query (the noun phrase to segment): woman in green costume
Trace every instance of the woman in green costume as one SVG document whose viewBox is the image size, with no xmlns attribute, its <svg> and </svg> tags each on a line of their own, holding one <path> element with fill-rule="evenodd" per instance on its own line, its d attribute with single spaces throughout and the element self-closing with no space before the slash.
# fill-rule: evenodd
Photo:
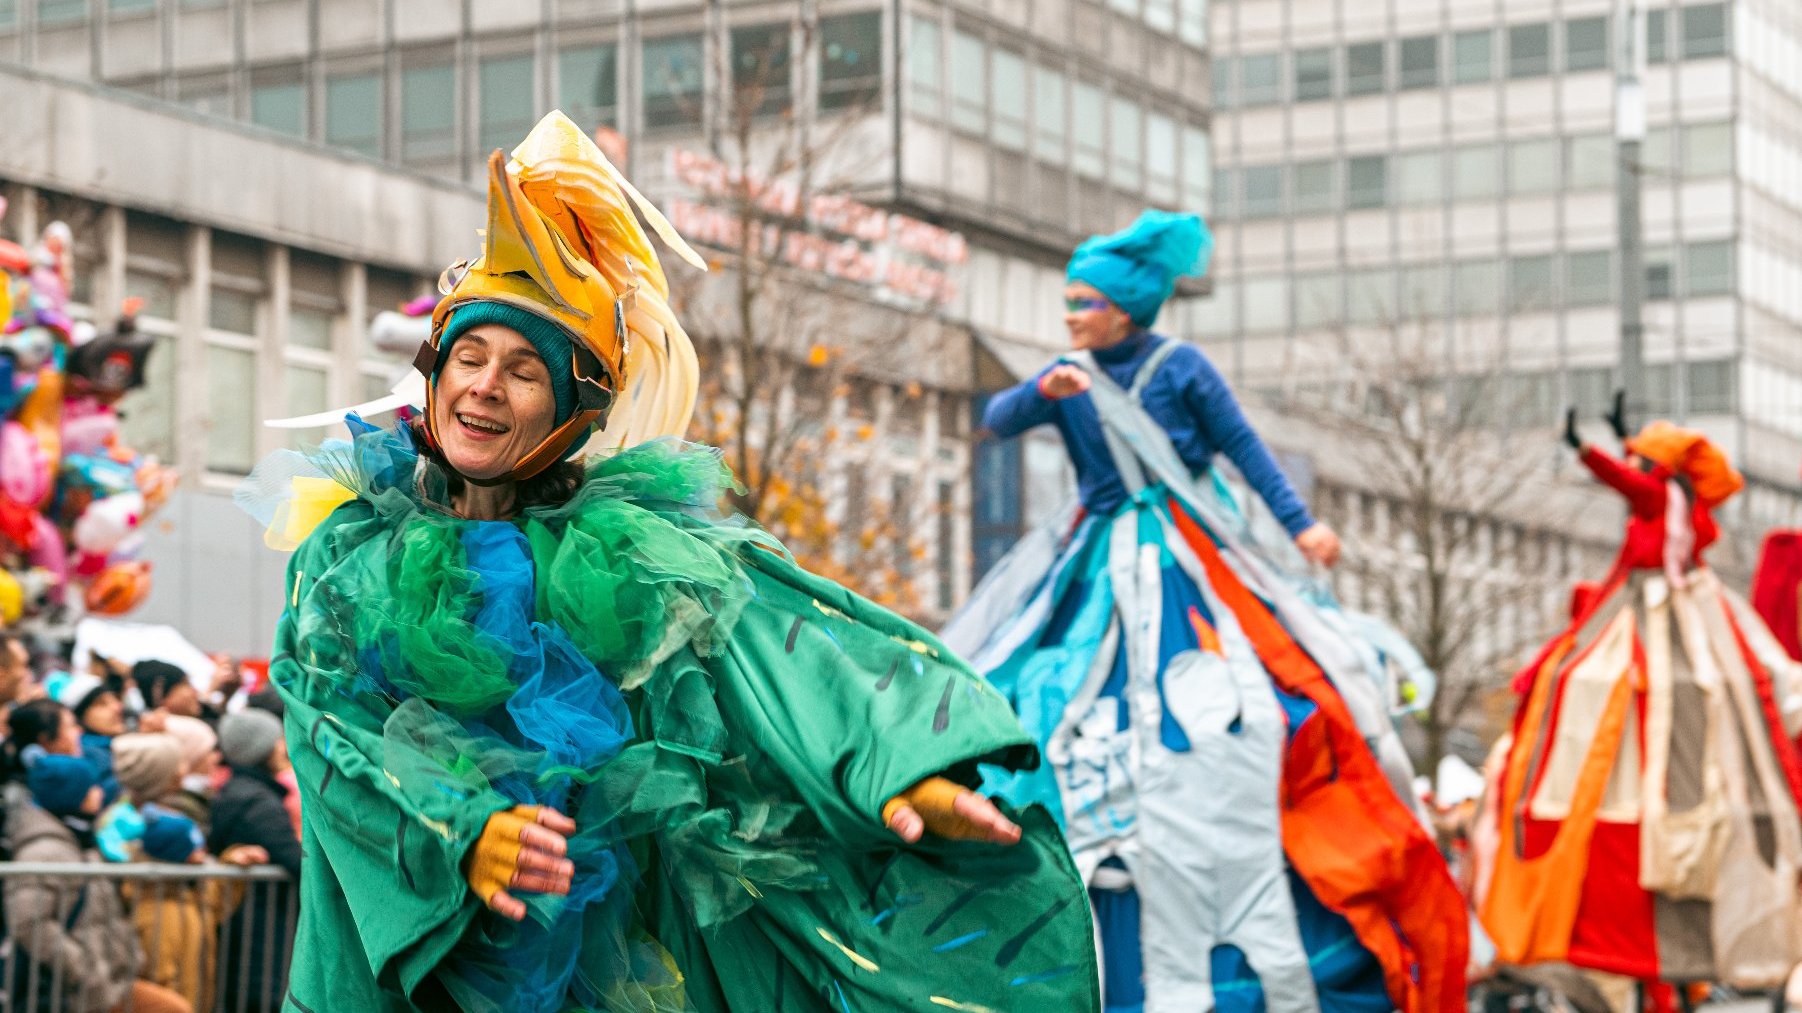
<svg viewBox="0 0 1802 1013">
<path fill-rule="evenodd" d="M 652 437 L 680 432 L 693 405 L 694 355 L 667 305 L 665 277 L 633 207 L 684 257 L 694 256 L 572 123 L 553 112 L 506 161 L 494 154 L 482 258 L 451 269 L 418 366 L 428 379 L 422 422 L 388 432 L 357 424 L 352 442 L 265 462 L 250 485 L 289 491 L 265 519 L 300 542 L 290 567 L 271 676 L 286 697 L 289 748 L 303 795 L 304 855 L 298 935 L 284 1008 L 298 1010 L 629 1011 L 1096 1010 L 1099 991 L 1087 904 L 1059 833 L 1041 809 L 1004 813 L 975 791 L 978 765 L 1031 766 L 1038 757 L 1004 701 L 925 631 L 800 568 L 768 534 L 715 512 L 729 476 L 714 450 Z M 585 441 L 615 448 L 571 462 Z"/>
</svg>

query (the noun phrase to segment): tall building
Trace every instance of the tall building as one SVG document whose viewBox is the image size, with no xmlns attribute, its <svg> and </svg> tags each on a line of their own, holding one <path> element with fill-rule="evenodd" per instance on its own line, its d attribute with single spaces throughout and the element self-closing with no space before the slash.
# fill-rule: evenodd
<svg viewBox="0 0 1802 1013">
<path fill-rule="evenodd" d="M 293 438 L 255 423 L 353 402 L 381 389 L 401 365 L 368 342 L 369 316 L 428 288 L 445 262 L 473 251 L 482 163 L 552 107 L 623 136 L 628 171 L 657 202 L 708 202 L 683 159 L 720 151 L 748 81 L 757 83 L 756 121 L 849 138 L 845 195 L 963 237 L 947 262 L 953 294 L 922 312 L 944 332 L 931 359 L 884 368 L 829 396 L 831 417 L 864 417 L 870 437 L 840 468 L 842 503 L 881 496 L 925 535 L 927 559 L 913 574 L 929 616 L 960 602 L 978 560 L 992 559 L 1055 494 L 1039 491 L 1062 480 L 1060 455 L 1049 444 L 995 449 L 974 468 L 970 439 L 980 396 L 1039 366 L 1061 342 L 1061 263 L 1074 240 L 1155 204 L 1206 208 L 1213 179 L 1208 137 L 1206 0 L 835 0 L 780 3 L 578 0 L 3 0 L 0 17 L 0 74 L 32 98 L 9 104 L 0 175 L 15 208 L 0 228 L 14 237 L 57 216 L 75 219 L 82 310 L 103 316 L 126 293 L 147 297 L 147 327 L 170 337 L 149 390 L 133 399 L 132 435 L 184 468 L 184 490 L 163 521 L 158 583 L 143 618 L 174 621 L 207 647 L 263 650 L 277 609 L 279 563 L 227 499 L 252 462 Z M 893 292 L 867 291 L 869 307 L 894 309 Z"/>
<path fill-rule="evenodd" d="M 1277 396 L 1335 383 L 1334 347 L 1380 347 L 1380 336 L 1401 322 L 1438 331 L 1466 392 L 1498 360 L 1505 365 L 1509 426 L 1544 428 L 1548 447 L 1565 405 L 1578 405 L 1592 427 L 1620 378 L 1613 0 L 1399 0 L 1377 5 L 1323 0 L 1216 0 L 1212 11 L 1217 260 L 1215 300 L 1197 305 L 1191 331 L 1243 387 Z M 1729 528 L 1741 544 L 1723 547 L 1724 557 L 1746 566 L 1745 541 L 1802 515 L 1802 250 L 1793 239 L 1802 209 L 1802 140 L 1797 113 L 1802 97 L 1802 8 L 1784 0 L 1699 3 L 1639 0 L 1644 14 L 1648 127 L 1637 171 L 1643 188 L 1647 410 L 1710 432 L 1748 475 L 1748 492 L 1728 507 Z"/>
</svg>

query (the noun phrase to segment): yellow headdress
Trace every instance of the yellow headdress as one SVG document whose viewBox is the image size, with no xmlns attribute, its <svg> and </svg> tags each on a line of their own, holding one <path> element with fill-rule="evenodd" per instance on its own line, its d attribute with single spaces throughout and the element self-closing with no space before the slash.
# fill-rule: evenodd
<svg viewBox="0 0 1802 1013">
<path fill-rule="evenodd" d="M 434 313 L 431 334 L 414 365 L 430 379 L 436 367 L 440 338 L 455 309 L 479 300 L 502 303 L 549 320 L 572 338 L 577 411 L 522 459 L 508 478 L 528 478 L 560 459 L 575 442 L 601 426 L 591 446 L 614 448 L 684 431 L 692 413 L 698 379 L 693 346 L 668 306 L 668 280 L 633 207 L 674 252 L 703 271 L 706 264 L 580 129 L 559 111 L 547 114 L 506 161 L 497 149 L 489 158 L 488 220 L 480 259 L 452 266 L 439 283 L 445 296 Z M 436 397 L 429 383 L 425 417 L 431 433 Z"/>
</svg>

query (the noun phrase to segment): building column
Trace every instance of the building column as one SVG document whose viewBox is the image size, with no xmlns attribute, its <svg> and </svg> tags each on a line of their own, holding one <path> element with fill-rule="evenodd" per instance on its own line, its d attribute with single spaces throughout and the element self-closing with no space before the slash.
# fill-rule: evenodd
<svg viewBox="0 0 1802 1013">
<path fill-rule="evenodd" d="M 288 416 L 286 381 L 286 352 L 289 334 L 291 285 L 289 248 L 273 243 L 268 249 L 265 266 L 266 294 L 262 307 L 263 326 L 259 335 L 256 372 L 259 404 L 265 407 L 252 416 L 252 425 L 256 427 L 255 446 L 257 460 L 279 448 L 286 442 L 286 431 L 272 429 L 261 424 L 262 418 Z"/>
<path fill-rule="evenodd" d="M 126 214 L 121 206 L 109 205 L 103 210 L 100 223 L 101 239 L 101 257 L 98 282 L 93 292 L 91 311 L 97 325 L 113 319 L 126 295 L 125 284 L 127 261 L 127 239 Z"/>
</svg>

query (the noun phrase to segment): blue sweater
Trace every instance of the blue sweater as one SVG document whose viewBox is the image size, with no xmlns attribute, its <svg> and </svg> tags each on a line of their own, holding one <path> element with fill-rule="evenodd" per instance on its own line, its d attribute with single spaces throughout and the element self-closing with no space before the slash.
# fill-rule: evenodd
<svg viewBox="0 0 1802 1013">
<path fill-rule="evenodd" d="M 1310 514 L 1256 432 L 1249 425 L 1227 383 L 1210 361 L 1195 347 L 1180 343 L 1145 387 L 1141 400 L 1149 415 L 1166 430 L 1181 458 L 1196 476 L 1206 471 L 1217 451 L 1226 454 L 1293 537 L 1313 524 Z M 983 425 L 1004 439 L 1040 425 L 1056 424 L 1077 470 L 1081 503 L 1090 514 L 1107 516 L 1127 500 L 1127 491 L 1108 451 L 1095 405 L 1087 393 L 1054 402 L 1039 392 L 1039 382 L 1055 363 L 1025 382 L 995 395 L 985 409 Z M 1163 338 L 1142 330 L 1113 347 L 1093 352 L 1098 365 L 1122 388 L 1130 389 L 1136 373 Z"/>
</svg>

